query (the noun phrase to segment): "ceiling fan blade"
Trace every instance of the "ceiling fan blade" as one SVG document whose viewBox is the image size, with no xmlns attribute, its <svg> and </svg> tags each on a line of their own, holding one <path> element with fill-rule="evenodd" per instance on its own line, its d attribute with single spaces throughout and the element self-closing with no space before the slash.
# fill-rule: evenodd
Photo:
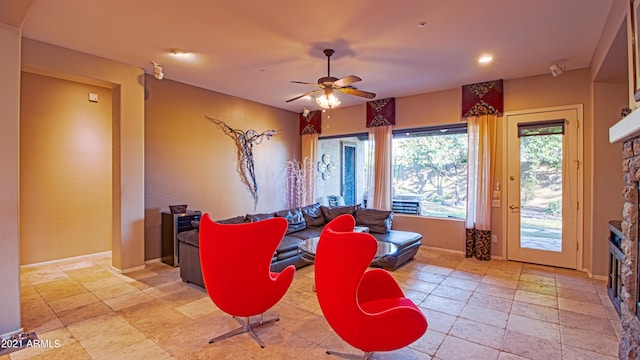
<svg viewBox="0 0 640 360">
<path fill-rule="evenodd" d="M 317 89 L 303 94 L 288 100 L 285 101 L 287 102 L 291 102 L 299 99 L 312 94 L 323 91 L 322 89 Z"/>
<path fill-rule="evenodd" d="M 308 85 L 319 86 L 317 83 L 313 83 L 298 81 L 290 81 L 293 83 Z"/>
<path fill-rule="evenodd" d="M 362 79 L 357 76 L 353 75 L 348 76 L 338 80 L 334 81 L 333 85 L 339 87 L 347 86 L 354 83 L 361 81 Z"/>
<path fill-rule="evenodd" d="M 370 99 L 376 98 L 376 94 L 374 93 L 369 92 L 360 90 L 353 88 L 345 87 L 347 88 L 340 88 L 336 90 L 340 92 L 351 95 L 353 95 Z"/>
</svg>

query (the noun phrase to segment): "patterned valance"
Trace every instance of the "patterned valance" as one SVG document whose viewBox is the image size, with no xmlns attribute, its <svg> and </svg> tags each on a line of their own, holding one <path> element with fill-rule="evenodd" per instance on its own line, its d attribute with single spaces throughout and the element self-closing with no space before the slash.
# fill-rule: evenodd
<svg viewBox="0 0 640 360">
<path fill-rule="evenodd" d="M 503 91 L 503 79 L 498 80 L 473 84 L 465 85 L 462 88 L 462 118 L 473 116 L 487 115 L 494 114 L 498 116 L 502 116 L 504 108 Z"/>
<path fill-rule="evenodd" d="M 321 117 L 322 111 L 308 111 L 306 117 L 304 113 L 300 113 L 299 117 L 300 121 L 300 135 L 308 134 L 321 133 Z"/>
<path fill-rule="evenodd" d="M 367 102 L 366 113 L 366 128 L 373 127 L 391 125 L 395 125 L 395 98 L 387 98 L 385 99 L 375 100 Z"/>
</svg>

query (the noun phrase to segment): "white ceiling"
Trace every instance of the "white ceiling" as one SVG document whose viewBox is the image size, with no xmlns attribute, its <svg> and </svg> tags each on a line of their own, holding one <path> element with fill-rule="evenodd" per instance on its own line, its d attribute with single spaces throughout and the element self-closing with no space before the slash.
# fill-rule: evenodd
<svg viewBox="0 0 640 360">
<path fill-rule="evenodd" d="M 458 87 L 465 84 L 498 79 L 509 79 L 549 73 L 549 65 L 564 58 L 568 69 L 588 68 L 613 0 L 484 0 L 400 0 L 332 0 L 312 1 L 272 0 L 268 1 L 244 0 L 225 1 L 187 0 L 120 0 L 98 1 L 76 0 L 34 0 L 23 24 L 23 36 L 144 68 L 147 73 L 152 73 L 152 60 L 164 66 L 165 78 L 301 113 L 304 106 L 317 110 L 314 101 L 307 99 L 284 103 L 288 99 L 313 89 L 310 85 L 294 84 L 289 80 L 315 82 L 327 72 L 324 47 L 337 50 L 331 61 L 331 75 L 340 78 L 354 73 L 364 80 L 353 85 L 360 89 L 376 93 L 378 98 L 404 96 Z M 194 60 L 181 61 L 169 55 L 173 47 L 195 54 Z M 480 67 L 476 61 L 478 56 L 487 51 L 495 56 L 494 64 Z M 364 103 L 366 99 L 340 94 L 343 105 Z M 417 27 L 420 21 L 427 21 L 427 27 Z"/>
</svg>

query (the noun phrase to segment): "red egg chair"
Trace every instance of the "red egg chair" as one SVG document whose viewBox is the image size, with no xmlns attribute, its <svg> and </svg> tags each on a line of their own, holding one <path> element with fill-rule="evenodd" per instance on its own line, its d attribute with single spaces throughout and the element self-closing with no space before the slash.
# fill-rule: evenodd
<svg viewBox="0 0 640 360">
<path fill-rule="evenodd" d="M 211 339 L 209 344 L 246 332 L 264 349 L 264 344 L 254 332 L 254 328 L 280 320 L 276 317 L 268 320 L 263 319 L 264 312 L 274 306 L 284 295 L 292 282 L 295 272 L 295 266 L 289 266 L 279 273 L 270 272 L 270 265 L 274 254 L 287 229 L 287 221 L 283 218 L 272 218 L 252 223 L 234 224 L 219 224 L 211 220 L 209 213 L 201 216 L 199 240 L 202 272 L 205 288 L 211 299 L 219 309 L 232 316 L 240 323 L 241 327 Z M 260 320 L 250 323 L 250 316 L 260 315 Z"/>
<path fill-rule="evenodd" d="M 406 346 L 417 340 L 426 332 L 428 325 L 426 318 L 416 305 L 404 295 L 394 278 L 384 269 L 367 269 L 377 250 L 376 239 L 370 234 L 353 232 L 354 218 L 347 214 L 338 217 L 328 224 L 323 231 L 319 241 L 315 258 L 315 276 L 316 292 L 321 309 L 327 321 L 334 331 L 345 341 L 354 347 L 364 351 L 364 359 L 371 359 L 374 352 L 395 350 Z M 326 353 L 353 359 L 354 355 L 328 351 Z"/>
</svg>

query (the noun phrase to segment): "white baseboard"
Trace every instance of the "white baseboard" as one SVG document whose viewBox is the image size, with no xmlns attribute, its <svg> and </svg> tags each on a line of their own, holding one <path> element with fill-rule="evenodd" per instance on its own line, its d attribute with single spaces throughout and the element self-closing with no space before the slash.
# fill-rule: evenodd
<svg viewBox="0 0 640 360">
<path fill-rule="evenodd" d="M 588 277 L 594 279 L 598 280 L 602 280 L 606 281 L 608 280 L 608 276 L 604 275 L 596 275 L 592 274 L 590 270 L 586 268 L 585 268 L 581 271 L 587 273 Z"/>
<path fill-rule="evenodd" d="M 141 270 L 144 270 L 146 267 L 146 265 L 141 265 L 136 267 L 125 269 L 118 269 L 112 266 L 111 267 L 112 271 L 113 271 L 119 274 L 125 274 Z"/>
<path fill-rule="evenodd" d="M 443 252 L 456 254 L 463 255 L 464 257 L 464 252 L 462 251 L 450 249 L 436 247 L 423 245 L 420 247 L 429 250 L 435 250 Z"/>
<path fill-rule="evenodd" d="M 456 254 L 464 256 L 465 252 L 464 251 L 449 249 L 436 247 L 423 245 L 420 247 L 429 250 L 435 250 L 443 252 Z M 496 256 L 492 255 L 490 259 L 501 260 L 506 260 L 501 256 Z"/>
<path fill-rule="evenodd" d="M 148 264 L 158 263 L 161 262 L 162 259 L 160 258 L 157 258 L 153 259 L 147 260 L 146 259 L 145 264 L 149 265 Z"/>
<path fill-rule="evenodd" d="M 0 339 L 7 339 L 15 335 L 20 334 L 24 332 L 24 330 L 25 329 L 21 328 L 20 329 L 10 332 L 2 334 L 0 334 Z"/>
<path fill-rule="evenodd" d="M 21 265 L 20 268 L 29 268 L 43 266 L 56 264 L 70 261 L 74 261 L 93 258 L 108 255 L 110 256 L 113 253 L 110 251 L 101 252 L 77 256 L 73 257 L 66 258 L 53 260 L 31 264 Z"/>
</svg>

